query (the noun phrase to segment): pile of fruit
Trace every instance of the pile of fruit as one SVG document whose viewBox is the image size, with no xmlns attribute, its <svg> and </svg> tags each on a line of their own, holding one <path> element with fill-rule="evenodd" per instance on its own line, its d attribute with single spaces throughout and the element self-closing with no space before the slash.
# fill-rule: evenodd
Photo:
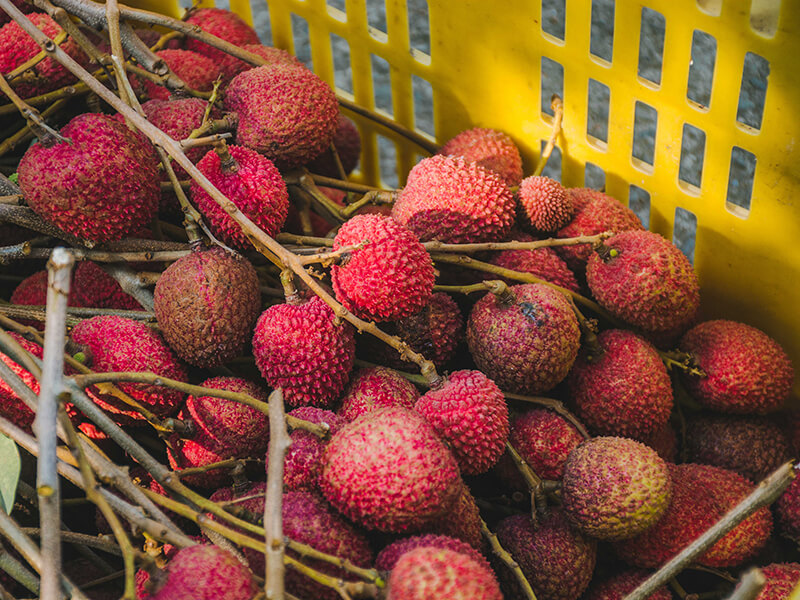
<svg viewBox="0 0 800 600">
<path fill-rule="evenodd" d="M 0 29 L 0 71 L 6 78 L 2 101 L 26 116 L 10 125 L 18 153 L 0 205 L 0 431 L 26 451 L 13 517 L 26 527 L 39 525 L 32 465 L 42 439 L 57 434 L 36 420 L 36 395 L 44 388 L 43 335 L 65 336 L 61 393 L 62 491 L 64 584 L 91 598 L 179 599 L 322 598 L 599 600 L 623 598 L 718 523 L 765 479 L 778 500 L 772 507 L 760 503 L 667 577 L 651 598 L 726 597 L 749 566 L 760 566 L 762 600 L 786 598 L 800 579 L 800 489 L 785 464 L 800 452 L 800 418 L 784 407 L 795 383 L 791 361 L 777 341 L 746 323 L 705 319 L 693 264 L 669 241 L 644 229 L 633 211 L 600 190 L 565 188 L 550 178 L 524 174 L 519 149 L 507 134 L 483 127 L 464 131 L 412 168 L 401 190 L 382 190 L 348 180 L 362 153 L 360 135 L 328 85 L 287 52 L 259 44 L 256 32 L 231 11 L 195 8 L 183 20 L 144 20 L 179 33 L 132 28 L 136 16 L 84 1 L 54 0 L 46 14 L 27 4 L 0 0 L 11 16 Z M 0 580 L 5 597 L 27 598 L 39 591 L 38 564 L 51 558 L 43 545 L 37 562 L 24 555 L 12 522 L 0 530 Z M 43 264 L 57 246 L 68 247 L 78 263 L 70 279 L 65 333 L 58 329 L 58 300 Z M 32 25 L 60 45 L 45 54 L 30 35 Z"/>
</svg>

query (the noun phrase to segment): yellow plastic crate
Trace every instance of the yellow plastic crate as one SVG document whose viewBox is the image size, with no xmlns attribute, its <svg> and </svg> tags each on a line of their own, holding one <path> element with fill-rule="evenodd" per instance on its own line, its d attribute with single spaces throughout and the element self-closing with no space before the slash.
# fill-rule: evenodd
<svg viewBox="0 0 800 600">
<path fill-rule="evenodd" d="M 793 149 L 800 140 L 800 93 L 794 61 L 800 59 L 800 5 L 792 0 L 620 0 L 616 1 L 612 52 L 591 47 L 592 0 L 566 0 L 565 28 L 559 31 L 543 18 L 542 0 L 467 1 L 428 0 L 430 54 L 410 46 L 409 27 L 424 27 L 425 11 L 415 11 L 410 19 L 406 0 L 385 0 L 385 32 L 369 25 L 367 0 L 346 0 L 346 13 L 330 5 L 324 0 L 268 0 L 273 44 L 295 52 L 292 24 L 307 23 L 313 69 L 330 84 L 335 85 L 332 34 L 345 39 L 350 50 L 347 59 L 352 67 L 352 91 L 336 90 L 367 108 L 375 108 L 372 57 L 383 58 L 391 67 L 391 117 L 406 126 L 415 128 L 414 82 L 432 90 L 434 139 L 441 143 L 466 128 L 480 125 L 509 132 L 522 150 L 526 173 L 531 173 L 542 142 L 549 136 L 552 118 L 540 109 L 550 98 L 542 83 L 543 64 L 563 68 L 564 123 L 558 145 L 563 155 L 561 179 L 566 186 L 584 186 L 587 164 L 605 173 L 605 191 L 627 204 L 632 198 L 640 212 L 649 205 L 649 228 L 672 240 L 676 211 L 688 211 L 689 237 L 696 217 L 694 262 L 702 286 L 702 311 L 706 317 L 737 319 L 757 326 L 780 341 L 800 368 L 800 204 L 795 195 L 800 188 L 800 163 Z M 359 177 L 372 183 L 380 183 L 378 136 L 395 143 L 399 182 L 422 155 L 418 147 L 367 120 L 356 118 L 364 140 Z M 643 19 L 664 26 L 662 69 L 658 83 L 639 75 L 639 53 Z M 741 88 L 760 84 L 745 66 L 755 60 L 769 65 L 762 119 L 736 120 Z M 717 47 L 710 96 L 688 97 L 693 42 L 697 44 L 696 61 L 709 61 L 708 42 Z M 652 159 L 632 156 L 636 111 L 658 113 Z M 695 178 L 680 171 L 684 130 L 705 137 L 701 174 Z M 607 95 L 609 116 L 605 141 L 587 134 L 589 91 Z M 180 14 L 177 4 L 153 0 L 136 3 L 144 8 Z M 231 0 L 230 8 L 252 23 L 250 2 Z M 752 178 L 731 163 L 743 157 L 756 161 Z M 736 197 L 753 182 L 749 206 Z M 546 6 L 563 4 L 563 0 L 543 0 Z"/>
</svg>

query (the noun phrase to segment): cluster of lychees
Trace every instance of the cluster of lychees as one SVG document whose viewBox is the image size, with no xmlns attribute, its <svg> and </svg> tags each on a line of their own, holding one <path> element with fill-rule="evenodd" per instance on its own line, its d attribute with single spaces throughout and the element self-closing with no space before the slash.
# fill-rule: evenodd
<svg viewBox="0 0 800 600">
<path fill-rule="evenodd" d="M 690 261 L 668 239 L 645 230 L 633 211 L 602 191 L 566 187 L 544 176 L 525 177 L 519 151 L 509 135 L 481 127 L 461 133 L 411 169 L 391 208 L 367 206 L 349 218 L 308 210 L 308 189 L 295 187 L 296 168 L 336 179 L 354 170 L 361 150 L 358 127 L 339 113 L 336 95 L 326 83 L 287 52 L 258 44 L 256 32 L 228 10 L 202 9 L 191 12 L 188 22 L 260 57 L 266 64 L 256 67 L 194 39 L 174 40 L 156 54 L 196 97 L 184 97 L 140 74 L 129 75 L 146 119 L 177 142 L 203 136 L 214 122 L 229 125 L 236 144 L 186 145 L 186 154 L 202 176 L 176 165 L 178 180 L 193 179 L 177 197 L 152 141 L 119 115 L 83 111 L 59 129 L 63 139 L 44 137 L 24 152 L 17 169 L 21 196 L 43 221 L 109 254 L 127 238 L 163 242 L 163 231 L 149 227 L 197 209 L 207 233 L 207 244 L 188 228 L 191 247 L 169 265 L 148 262 L 153 306 L 143 306 L 97 263 L 82 261 L 73 274 L 69 305 L 98 311 L 70 326 L 69 345 L 95 373 L 154 373 L 161 381 L 90 386 L 85 390 L 95 404 L 135 437 L 150 424 L 162 433 L 164 457 L 180 479 L 238 517 L 257 524 L 264 515 L 267 468 L 250 469 L 252 458 L 264 462 L 269 448 L 268 390 L 281 388 L 291 418 L 321 427 L 295 428 L 283 463 L 282 523 L 285 537 L 342 560 L 336 565 L 290 549 L 287 554 L 319 573 L 318 581 L 288 567 L 285 589 L 299 598 L 339 598 L 334 582 L 359 580 L 358 570 L 377 569 L 389 600 L 525 598 L 528 583 L 539 600 L 620 599 L 723 517 L 777 467 L 800 451 L 796 419 L 775 419 L 791 392 L 795 372 L 778 342 L 745 323 L 702 319 L 699 282 Z M 136 575 L 139 599 L 204 598 L 247 600 L 265 572 L 264 553 L 244 544 L 240 561 L 209 534 L 188 548 L 161 547 L 161 571 L 148 564 Z M 705 567 L 738 568 L 753 562 L 774 537 L 772 513 L 762 506 L 696 559 Z M 23 99 L 49 92 L 75 80 L 53 57 L 46 57 L 11 84 Z M 38 47 L 14 20 L 0 28 L 0 73 L 8 74 L 37 54 Z M 9 381 L 0 380 L 0 416 L 29 432 L 36 416 Z M 800 563 L 766 565 L 764 599 L 784 598 L 800 578 Z M 16 307 L 45 305 L 48 272 L 27 273 L 8 298 Z M 782 534 L 800 540 L 800 484 L 792 485 L 775 506 Z M 282 251 L 304 259 L 300 272 L 254 242 L 250 227 L 289 241 Z M 69 403 L 66 412 L 80 431 L 118 456 L 107 434 Z M 312 186 L 313 207 L 345 207 L 345 194 Z M 40 382 L 8 351 L 0 357 L 35 394 Z M 168 493 L 151 475 L 120 455 L 135 471 L 137 484 L 164 497 Z M 31 332 L 9 334 L 26 352 L 41 359 L 42 349 Z M 51 38 L 62 30 L 49 16 L 33 12 L 29 18 Z M 301 252 L 299 234 L 323 237 L 317 257 Z M 70 38 L 60 47 L 85 67 L 91 61 Z M 595 568 L 603 546 L 619 561 Z M 249 404 L 214 396 L 214 390 L 250 398 Z M 519 500 L 520 492 L 534 494 L 536 509 Z M 160 38 L 150 29 L 138 34 L 151 45 Z M 602 332 L 583 316 L 592 309 Z M 188 383 L 204 387 L 203 393 L 186 393 Z M 179 521 L 191 534 L 209 533 Z M 219 203 L 213 187 L 230 202 Z"/>
</svg>

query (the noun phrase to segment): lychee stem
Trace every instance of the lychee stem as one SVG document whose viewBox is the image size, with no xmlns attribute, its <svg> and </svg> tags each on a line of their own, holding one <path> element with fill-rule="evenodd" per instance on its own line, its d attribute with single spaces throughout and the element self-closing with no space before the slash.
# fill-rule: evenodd
<svg viewBox="0 0 800 600">
<path fill-rule="evenodd" d="M 507 284 L 501 280 L 485 280 L 474 284 L 461 286 L 455 285 L 434 285 L 434 292 L 456 293 L 469 294 L 476 292 L 488 291 L 497 297 L 500 302 L 504 304 L 509 305 L 513 303 L 515 299 L 513 294 L 509 289 Z"/>
<path fill-rule="evenodd" d="M 516 578 L 524 596 L 528 600 L 536 600 L 536 597 L 527 579 L 519 566 L 510 553 L 503 548 L 497 537 L 488 527 L 484 520 L 481 518 L 481 532 L 484 538 L 488 541 L 494 555 L 500 559 L 513 573 Z"/>
<path fill-rule="evenodd" d="M 563 247 L 587 244 L 596 244 L 614 235 L 614 232 L 604 232 L 599 234 L 590 236 L 581 236 L 566 238 L 550 238 L 542 240 L 528 241 L 493 242 L 462 244 L 449 244 L 434 240 L 422 243 L 429 252 L 474 252 L 512 250 L 531 250 L 548 247 Z"/>
<path fill-rule="evenodd" d="M 182 33 L 177 31 L 171 31 L 162 35 L 153 46 L 150 47 L 151 51 L 156 52 L 166 47 L 169 42 L 175 39 L 181 39 L 184 37 Z"/>
<path fill-rule="evenodd" d="M 551 409 L 571 423 L 585 439 L 590 439 L 591 437 L 582 424 L 564 405 L 560 400 L 538 396 L 527 396 L 504 391 L 503 394 L 508 399 L 531 403 L 546 407 Z"/>
<path fill-rule="evenodd" d="M 276 240 L 282 243 L 289 243 L 301 246 L 308 246 L 316 250 L 320 247 L 327 247 L 329 248 L 333 246 L 333 239 L 318 237 L 307 235 L 299 235 L 281 232 L 276 236 Z"/>
<path fill-rule="evenodd" d="M 393 205 L 397 197 L 397 192 L 392 192 L 380 190 L 371 190 L 365 194 L 362 198 L 352 203 L 345 207 L 340 209 L 340 212 L 345 219 L 349 218 L 364 206 L 371 205 L 379 206 L 384 205 Z"/>
<path fill-rule="evenodd" d="M 531 508 L 531 517 L 534 523 L 538 522 L 537 512 L 546 515 L 547 509 L 547 503 L 542 480 L 513 446 L 509 441 L 506 441 L 506 450 L 523 478 L 528 488 L 530 494 Z"/>
<path fill-rule="evenodd" d="M 729 532 L 756 510 L 772 503 L 783 493 L 796 476 L 795 466 L 793 462 L 787 462 L 774 471 L 765 479 L 748 495 L 701 535 L 626 596 L 626 600 L 644 600 L 706 551 L 721 538 Z"/>
<path fill-rule="evenodd" d="M 554 112 L 553 121 L 553 126 L 551 134 L 534 171 L 533 176 L 541 176 L 542 173 L 553 150 L 557 139 L 561 131 L 561 127 L 563 116 L 563 103 L 561 97 L 554 93 L 551 99 L 551 108 Z"/>
<path fill-rule="evenodd" d="M 302 300 L 299 295 L 296 287 L 294 283 L 294 273 L 289 269 L 285 269 L 281 271 L 280 278 L 286 303 L 288 304 L 295 305 L 300 304 Z"/>
<path fill-rule="evenodd" d="M 235 158 L 231 155 L 225 140 L 221 140 L 214 144 L 214 150 L 220 159 L 220 168 L 223 173 L 232 174 L 238 171 L 239 165 Z"/>
<path fill-rule="evenodd" d="M 267 600 L 284 600 L 285 545 L 283 533 L 282 499 L 283 493 L 285 455 L 291 445 L 291 439 L 288 434 L 284 412 L 284 398 L 282 388 L 277 388 L 269 395 L 269 427 L 270 437 L 268 453 L 267 478 L 264 513 L 266 574 L 265 581 L 265 592 Z"/>
<path fill-rule="evenodd" d="M 401 190 L 391 189 L 385 189 L 350 181 L 343 178 L 341 179 L 332 178 L 317 174 L 308 173 L 316 185 L 346 191 L 365 194 L 371 191 L 383 192 L 393 194 L 397 193 Z M 308 171 L 302 171 L 296 170 L 285 173 L 284 178 L 287 184 L 291 183 L 295 183 L 299 184 L 299 177 Z"/>
<path fill-rule="evenodd" d="M 312 203 L 320 209 L 320 216 L 327 217 L 333 220 L 333 224 L 341 224 L 346 220 L 341 212 L 342 208 L 321 191 L 315 184 L 312 178 L 309 175 L 305 174 L 299 177 L 297 184 L 287 184 L 290 194 L 294 191 L 300 191 L 301 195 L 305 195 Z"/>
<path fill-rule="evenodd" d="M 253 458 L 232 458 L 199 466 L 182 469 L 175 472 L 179 477 L 184 478 L 188 476 L 200 474 L 220 469 L 229 469 L 236 468 L 240 466 L 244 466 L 247 462 L 263 462 Z"/>
<path fill-rule="evenodd" d="M 301 264 L 305 265 L 317 263 L 321 263 L 323 267 L 328 267 L 334 264 L 345 264 L 349 259 L 353 252 L 362 249 L 369 244 L 369 240 L 364 240 L 361 243 L 342 247 L 335 251 L 324 252 L 303 256 L 299 259 Z"/>
<path fill-rule="evenodd" d="M 601 316 L 610 323 L 618 327 L 623 327 L 620 322 L 597 303 L 577 293 L 525 272 L 516 271 L 477 260 L 465 255 L 457 255 L 432 253 L 431 258 L 436 262 L 441 262 L 458 265 L 475 270 L 492 273 L 500 277 L 526 283 L 539 283 L 552 288 L 567 296 L 571 297 L 577 302 Z"/>
<path fill-rule="evenodd" d="M 578 308 L 572 297 L 566 297 L 569 302 L 578 322 L 581 333 L 582 342 L 587 352 L 587 362 L 593 362 L 598 360 L 606 353 L 600 344 L 597 335 L 598 328 L 596 320 L 588 320 Z"/>
<path fill-rule="evenodd" d="M 51 146 L 57 143 L 71 143 L 67 139 L 63 137 L 55 130 L 50 127 L 44 120 L 37 109 L 25 102 L 13 89 L 5 79 L 4 77 L 0 77 L 0 91 L 6 95 L 25 119 L 29 127 L 39 139 L 40 143 L 46 147 Z"/>
<path fill-rule="evenodd" d="M 222 132 L 207 136 L 194 138 L 188 138 L 180 141 L 181 147 L 184 151 L 197 147 L 212 145 L 215 145 L 219 142 L 232 138 L 232 134 L 229 132 Z"/>
<path fill-rule="evenodd" d="M 664 351 L 656 349 L 658 353 L 665 365 L 668 371 L 675 369 L 680 370 L 687 374 L 702 378 L 707 377 L 707 373 L 699 366 L 695 358 L 692 354 L 680 351 L 681 350 Z"/>
</svg>

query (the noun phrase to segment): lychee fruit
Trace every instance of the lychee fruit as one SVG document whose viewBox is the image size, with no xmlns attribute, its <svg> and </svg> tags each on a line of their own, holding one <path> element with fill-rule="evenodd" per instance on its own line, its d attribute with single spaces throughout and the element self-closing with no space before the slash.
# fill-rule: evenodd
<svg viewBox="0 0 800 600">
<path fill-rule="evenodd" d="M 91 368 L 97 372 L 150 372 L 169 378 L 185 382 L 187 375 L 186 370 L 159 334 L 143 323 L 122 317 L 110 316 L 99 316 L 82 321 L 71 330 L 71 338 L 74 343 L 87 346 L 92 359 Z M 161 418 L 168 417 L 176 411 L 183 400 L 183 393 L 166 387 L 140 383 L 119 382 L 117 387 Z M 126 424 L 144 420 L 143 416 L 115 397 L 101 392 L 94 385 L 87 390 L 94 401 L 117 421 Z"/>
<path fill-rule="evenodd" d="M 800 540 L 800 478 L 795 478 L 777 501 L 775 504 L 775 513 L 782 533 L 788 537 L 796 541 Z"/>
<path fill-rule="evenodd" d="M 476 303 L 471 312 L 467 325 L 467 340 L 471 354 L 478 368 L 505 390 L 519 393 L 536 394 L 548 391 L 565 378 L 576 358 L 580 343 L 580 329 L 572 308 L 563 295 L 543 284 L 523 284 L 509 287 L 511 302 L 507 304 L 506 299 L 488 293 Z"/>
<path fill-rule="evenodd" d="M 538 231 L 545 232 L 555 232 L 568 224 L 573 217 L 574 207 L 571 199 L 564 188 L 559 182 L 547 177 L 539 176 L 531 176 L 523 179 L 519 186 L 518 198 L 525 222 Z"/>
<path fill-rule="evenodd" d="M 458 156 L 473 162 L 486 169 L 495 172 L 509 186 L 519 185 L 523 176 L 521 155 L 516 145 L 508 135 L 500 131 L 487 128 L 475 128 L 461 132 L 452 138 L 439 149 L 438 154 Z"/>
<path fill-rule="evenodd" d="M 427 420 L 451 449 L 463 474 L 474 475 L 486 472 L 495 464 L 504 451 L 509 432 L 508 409 L 503 394 L 494 382 L 479 371 L 462 370 L 450 374 L 442 386 L 429 391 L 416 402 L 415 410 Z"/>
<path fill-rule="evenodd" d="M 617 553 L 622 559 L 633 566 L 644 568 L 658 568 L 708 529 L 752 491 L 754 486 L 738 474 L 721 468 L 690 463 L 679 465 L 668 464 L 672 485 L 672 499 L 663 517 L 652 527 L 640 535 L 614 545 Z M 754 556 L 764 545 L 769 537 L 772 527 L 772 518 L 768 508 L 764 507 L 757 510 L 716 543 L 697 561 L 701 564 L 713 567 L 734 567 Z"/>
<path fill-rule="evenodd" d="M 269 236 L 275 236 L 280 230 L 286 219 L 289 204 L 287 188 L 277 168 L 269 159 L 248 148 L 239 146 L 228 146 L 227 151 L 234 162 L 224 161 L 215 150 L 208 151 L 197 164 L 197 168 L 251 220 Z M 203 215 L 212 233 L 225 243 L 239 250 L 249 250 L 253 246 L 239 226 L 231 217 L 197 182 L 193 181 L 191 187 L 191 200 Z"/>
<path fill-rule="evenodd" d="M 340 113 L 337 122 L 337 127 L 334 135 L 333 142 L 346 176 L 354 170 L 358 163 L 361 151 L 361 139 L 360 134 L 354 122 Z M 310 172 L 339 179 L 341 175 L 330 150 L 325 150 L 315 159 L 309 163 L 306 167 Z"/>
<path fill-rule="evenodd" d="M 725 320 L 716 320 L 700 323 L 687 332 L 680 341 L 680 349 L 692 355 L 696 363 L 705 373 L 706 377 L 686 376 L 684 380 L 692 396 L 709 409 L 721 412 L 744 414 L 765 414 L 779 409 L 790 395 L 794 376 L 792 363 L 785 351 L 776 341 L 761 331 L 743 323 Z"/>
<path fill-rule="evenodd" d="M 27 202 L 37 214 L 66 232 L 87 240 L 102 242 L 121 239 L 145 226 L 157 212 L 160 196 L 160 187 L 155 154 L 144 138 L 113 118 L 99 114 L 86 113 L 73 118 L 61 131 L 61 135 L 71 141 L 47 146 L 39 142 L 30 147 L 23 157 L 18 168 L 20 186 Z"/>
<path fill-rule="evenodd" d="M 321 460 L 324 449 L 329 439 L 345 425 L 346 421 L 338 415 L 330 411 L 310 406 L 303 406 L 290 411 L 287 415 L 318 424 L 326 423 L 329 427 L 328 438 L 322 439 L 313 433 L 300 429 L 296 429 L 290 432 L 291 444 L 285 454 L 284 467 L 284 485 L 288 490 L 307 489 L 317 489 L 321 470 Z"/>
<path fill-rule="evenodd" d="M 165 579 L 146 597 L 152 600 L 181 600 L 190 598 L 194 600 L 250 600 L 257 591 L 257 587 L 249 570 L 227 551 L 212 545 L 199 544 L 181 549 L 177 552 L 167 565 Z"/>
<path fill-rule="evenodd" d="M 791 597 L 792 593 L 800 580 L 800 564 L 796 563 L 773 563 L 759 568 L 766 579 L 766 583 L 755 600 L 785 600 Z"/>
<path fill-rule="evenodd" d="M 323 493 L 335 508 L 359 524 L 382 531 L 399 532 L 419 529 L 446 514 L 456 501 L 462 485 L 457 463 L 430 425 L 417 413 L 401 407 L 388 407 L 371 412 L 346 425 L 333 436 L 323 455 L 323 467 L 320 483 Z"/>
<path fill-rule="evenodd" d="M 212 59 L 197 52 L 179 49 L 166 49 L 156 52 L 157 56 L 164 61 L 173 73 L 185 83 L 187 87 L 193 90 L 204 92 L 212 91 L 215 80 L 221 75 L 220 66 Z M 168 88 L 146 79 L 142 79 L 141 84 L 148 99 L 167 100 L 171 97 L 172 93 Z"/>
<path fill-rule="evenodd" d="M 333 250 L 365 244 L 362 248 L 353 249 L 340 264 L 334 264 L 331 269 L 331 276 L 337 299 L 349 310 L 361 318 L 380 321 L 394 320 L 410 316 L 422 310 L 429 303 L 433 290 L 435 275 L 432 259 L 423 246 L 412 232 L 395 222 L 392 218 L 378 215 L 357 215 L 342 225 L 334 239 Z"/>
<path fill-rule="evenodd" d="M 204 31 L 240 47 L 250 44 L 259 44 L 258 33 L 237 15 L 229 10 L 214 8 L 203 8 L 192 12 L 186 20 L 188 24 L 197 25 Z M 240 60 L 222 51 L 188 36 L 185 42 L 185 48 L 212 59 L 221 71 L 226 82 L 230 80 L 238 71 Z"/>
<path fill-rule="evenodd" d="M 337 513 L 320 496 L 306 491 L 301 490 L 286 492 L 283 497 L 282 507 L 284 535 L 295 541 L 309 545 L 319 551 L 333 555 L 360 567 L 367 568 L 371 566 L 374 557 L 366 537 Z M 340 597 L 336 591 L 314 582 L 304 575 L 291 569 L 286 570 L 286 590 L 301 598 L 318 598 L 322 600 L 335 600 Z M 325 562 L 302 558 L 302 562 L 315 569 L 338 579 L 354 580 L 356 577 L 342 569 Z M 301 558 L 289 550 L 289 555 Z"/>
<path fill-rule="evenodd" d="M 750 416 L 706 415 L 687 420 L 685 441 L 688 461 L 722 467 L 738 473 L 751 481 L 758 483 L 785 462 L 790 459 L 793 453 L 790 449 L 788 440 L 777 425 L 764 417 Z"/>
<path fill-rule="evenodd" d="M 385 547 L 377 556 L 375 562 L 375 568 L 381 571 L 391 571 L 402 556 L 411 550 L 422 547 L 443 548 L 469 556 L 491 570 L 491 566 L 484 556 L 473 547 L 461 540 L 446 535 L 426 534 L 399 539 Z"/>
<path fill-rule="evenodd" d="M 585 534 L 599 539 L 616 540 L 631 538 L 646 530 L 659 520 L 668 507 L 671 496 L 671 482 L 666 464 L 653 449 L 631 439 L 616 437 L 598 437 L 584 442 L 570 453 L 565 464 L 562 486 L 562 499 L 564 512 L 573 525 Z"/>
<path fill-rule="evenodd" d="M 588 284 L 596 300 L 615 316 L 651 335 L 677 337 L 695 319 L 699 306 L 699 283 L 691 264 L 682 252 L 670 242 L 659 235 L 648 231 L 625 231 L 604 241 L 602 254 L 595 253 L 588 259 L 586 275 Z"/>
<path fill-rule="evenodd" d="M 392 217 L 415 233 L 421 241 L 437 240 L 452 243 L 499 241 L 507 235 L 515 219 L 515 201 L 506 184 L 499 175 L 461 157 L 436 155 L 422 160 L 409 171 L 406 185 L 399 194 L 392 211 Z"/>
<path fill-rule="evenodd" d="M 75 80 L 74 75 L 53 58 L 48 56 L 27 71 L 34 74 L 32 82 L 23 76 L 11 82 L 15 92 L 24 99 L 45 93 L 67 85 Z M 7 74 L 38 54 L 41 50 L 38 44 L 13 20 L 0 27 L 0 74 Z M 37 12 L 27 16 L 40 31 L 52 39 L 56 37 L 62 32 L 62 28 L 47 14 Z M 58 47 L 83 66 L 88 65 L 88 58 L 73 39 L 68 38 Z M 0 93 L 0 97 L 7 101 L 5 94 Z M 3 11 L 2 18 L 7 15 Z M 0 24 L 4 19 L 0 18 Z"/>
<path fill-rule="evenodd" d="M 309 300 L 295 305 L 290 303 L 271 306 L 264 311 L 257 321 L 253 341 L 253 354 L 258 368 L 271 387 L 282 387 L 287 404 L 291 406 L 311 405 L 326 407 L 339 397 L 347 382 L 354 363 L 355 345 L 353 328 L 347 323 L 336 323 L 335 313 L 319 298 L 315 296 Z"/>
<path fill-rule="evenodd" d="M 195 250 L 171 264 L 163 273 L 156 284 L 154 294 L 154 310 L 161 332 L 173 350 L 187 363 L 202 367 L 216 367 L 240 355 L 258 317 L 261 306 L 258 276 L 252 265 L 243 257 L 217 246 L 207 250 Z"/>
<path fill-rule="evenodd" d="M 266 61 L 268 65 L 279 64 L 286 64 L 301 67 L 306 66 L 298 58 L 287 51 L 286 50 L 256 43 L 242 46 L 243 49 L 259 56 Z M 234 71 L 234 68 L 227 69 L 227 74 L 226 79 L 229 80 L 240 73 L 255 67 L 244 61 L 239 61 Z"/>
<path fill-rule="evenodd" d="M 667 462 L 677 462 L 678 446 L 677 434 L 668 421 L 662 426 L 648 436 L 646 436 L 638 440 L 655 450 L 659 456 Z"/>
<path fill-rule="evenodd" d="M 408 317 L 382 324 L 381 328 L 389 334 L 398 336 L 414 350 L 433 362 L 437 368 L 444 368 L 453 358 L 464 336 L 464 321 L 457 304 L 448 294 L 438 292 L 433 294 L 427 306 L 417 313 Z M 384 343 L 369 337 L 362 336 L 358 342 L 365 356 L 372 358 L 376 361 L 404 371 L 418 372 L 419 368 L 416 364 L 404 360 L 398 352 Z"/>
<path fill-rule="evenodd" d="M 628 594 L 634 590 L 650 576 L 650 572 L 637 570 L 629 570 L 618 574 L 603 581 L 591 585 L 584 596 L 584 600 L 623 600 Z M 662 586 L 649 596 L 647 600 L 672 600 L 672 595 L 666 587 Z"/>
<path fill-rule="evenodd" d="M 281 64 L 259 67 L 242 72 L 233 79 L 227 88 L 224 100 L 225 109 L 239 114 L 236 142 L 259 152 L 274 162 L 281 169 L 293 168 L 304 165 L 318 156 L 329 147 L 337 127 L 338 103 L 330 86 L 311 71 L 303 67 Z"/>
<path fill-rule="evenodd" d="M 574 214 L 571 221 L 557 232 L 557 238 L 565 238 L 596 235 L 607 231 L 618 232 L 633 230 L 643 230 L 644 228 L 635 213 L 616 199 L 602 192 L 589 188 L 567 188 L 566 192 L 574 207 Z M 583 273 L 588 259 L 592 252 L 591 246 L 586 244 L 566 247 L 559 247 L 557 251 L 575 273 Z"/>
<path fill-rule="evenodd" d="M 428 532 L 451 537 L 461 540 L 478 550 L 483 548 L 483 538 L 481 528 L 481 516 L 476 502 L 467 485 L 461 482 L 461 490 L 455 503 L 448 513 L 424 528 Z"/>
<path fill-rule="evenodd" d="M 228 447 L 232 452 L 250 455 L 258 455 L 264 452 L 267 446 L 269 431 L 268 417 L 264 413 L 242 403 L 212 396 L 189 396 L 186 401 L 185 410 L 191 418 L 196 428 L 202 429 L 209 437 L 215 439 L 221 447 Z M 203 381 L 200 386 L 232 392 L 243 393 L 263 402 L 267 403 L 267 392 L 262 386 L 238 377 L 220 376 Z"/>
<path fill-rule="evenodd" d="M 528 273 L 546 281 L 575 292 L 579 292 L 580 288 L 575 276 L 566 264 L 552 248 L 544 247 L 527 250 L 523 249 L 505 250 L 495 253 L 489 261 L 492 264 L 504 268 L 524 273 Z M 511 284 L 519 283 L 487 272 L 484 276 L 485 280 L 501 278 Z"/>
<path fill-rule="evenodd" d="M 387 586 L 387 600 L 427 600 L 433 598 L 446 598 L 450 600 L 502 600 L 503 596 L 494 573 L 479 561 L 472 557 L 446 548 L 419 547 L 404 554 L 400 557 L 390 575 Z"/>
<path fill-rule="evenodd" d="M 35 414 L 22 399 L 18 396 L 4 379 L 0 377 L 0 415 L 24 430 L 29 431 L 35 418 Z M 22 381 L 37 397 L 40 389 L 39 383 L 35 376 L 0 350 L 0 359 L 15 373 L 19 376 Z M 14 332 L 8 333 L 24 350 L 41 359 L 43 355 L 42 347 L 19 334 Z"/>
<path fill-rule="evenodd" d="M 568 377 L 570 396 L 577 409 L 578 416 L 595 434 L 630 437 L 641 441 L 667 423 L 673 406 L 673 394 L 669 375 L 657 351 L 644 339 L 631 332 L 623 330 L 607 330 L 598 334 L 598 342 L 603 354 L 590 358 L 584 351 L 579 355 Z"/>
<path fill-rule="evenodd" d="M 201 126 L 208 103 L 204 100 L 199 98 L 184 98 L 169 100 L 163 99 L 149 100 L 141 105 L 148 120 L 176 141 L 181 141 L 187 139 L 193 131 Z M 196 146 L 185 150 L 186 156 L 195 164 L 207 153 L 207 147 L 201 146 Z M 172 165 L 178 179 L 185 179 L 189 176 L 182 167 L 173 161 Z M 169 181 L 167 173 L 162 170 L 161 175 L 161 181 Z M 212 117 L 217 115 L 218 110 L 212 109 Z"/>
<path fill-rule="evenodd" d="M 596 543 L 571 528 L 568 521 L 560 509 L 552 508 L 547 516 L 534 523 L 528 515 L 517 515 L 505 518 L 497 526 L 495 532 L 502 546 L 520 566 L 538 599 L 543 600 L 577 600 L 590 582 L 596 562 Z M 515 577 L 501 564 L 499 568 L 504 586 L 517 593 L 507 593 L 509 597 L 521 597 Z"/>
<path fill-rule="evenodd" d="M 570 452 L 585 440 L 575 427 L 565 419 L 552 410 L 538 408 L 529 410 L 511 419 L 509 441 L 514 448 L 539 477 L 549 480 L 560 480 L 563 476 L 565 463 Z M 496 470 L 501 479 L 515 490 L 525 491 L 526 487 L 510 457 L 504 455 L 498 463 Z"/>
<path fill-rule="evenodd" d="M 345 421 L 350 422 L 362 415 L 377 409 L 392 406 L 400 406 L 412 409 L 420 396 L 419 392 L 414 385 L 394 370 L 383 367 L 372 367 L 358 370 L 351 379 L 341 401 L 341 405 L 338 411 L 339 417 Z"/>
</svg>

